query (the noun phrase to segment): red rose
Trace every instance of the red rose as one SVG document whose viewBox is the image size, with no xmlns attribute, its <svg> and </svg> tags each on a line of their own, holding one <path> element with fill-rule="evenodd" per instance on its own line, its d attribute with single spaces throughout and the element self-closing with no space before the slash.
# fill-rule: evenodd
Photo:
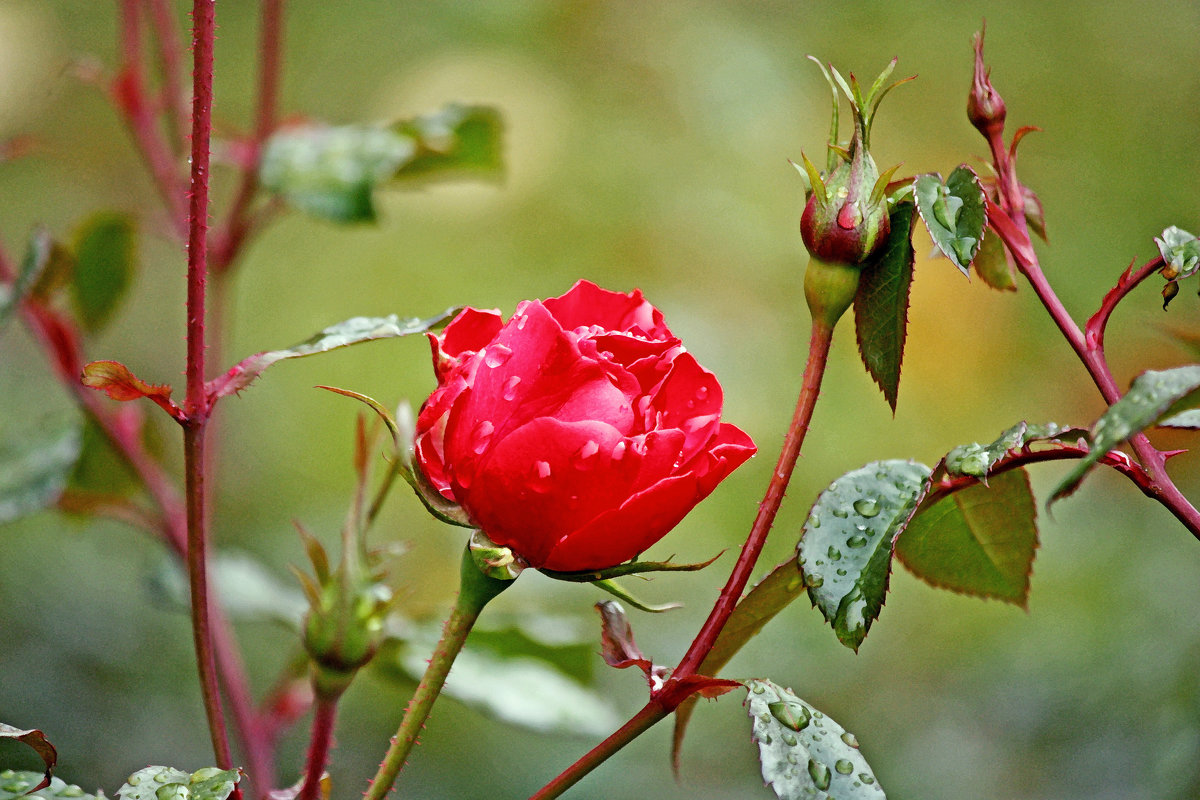
<svg viewBox="0 0 1200 800">
<path fill-rule="evenodd" d="M 422 407 L 416 425 L 416 458 L 425 475 L 444 497 L 459 504 L 494 542 L 509 547 L 532 566 L 565 572 L 602 569 L 630 560 L 664 536 L 723 479 L 757 450 L 738 427 L 719 421 L 724 394 L 715 376 L 700 366 L 664 324 L 662 314 L 635 291 L 631 294 L 612 293 L 582 280 L 562 297 L 522 302 L 506 324 L 498 312 L 466 309 L 437 336 L 430 335 L 438 386 Z"/>
</svg>

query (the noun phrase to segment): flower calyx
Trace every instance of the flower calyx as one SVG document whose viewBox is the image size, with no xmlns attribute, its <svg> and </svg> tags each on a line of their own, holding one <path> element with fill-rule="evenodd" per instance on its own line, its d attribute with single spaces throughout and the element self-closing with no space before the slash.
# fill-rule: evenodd
<svg viewBox="0 0 1200 800">
<path fill-rule="evenodd" d="M 303 624 L 302 642 L 312 662 L 312 682 L 315 694 L 334 699 L 344 692 L 359 669 L 373 658 L 384 638 L 384 624 L 392 605 L 393 593 L 383 580 L 383 572 L 355 557 L 343 557 L 336 570 L 331 570 L 325 549 L 313 535 L 296 524 L 314 570 L 313 576 L 294 568 L 310 605 Z M 376 561 L 368 553 L 367 562 Z"/>
<path fill-rule="evenodd" d="M 853 74 L 846 81 L 835 68 L 818 63 L 833 92 L 833 120 L 827 148 L 827 174 L 823 175 L 806 155 L 802 155 L 803 171 L 810 189 L 801 221 L 802 238 L 810 254 L 825 263 L 862 267 L 869 263 L 886 244 L 890 230 L 889 211 L 886 196 L 889 181 L 899 164 L 881 173 L 869 152 L 869 140 L 874 116 L 882 99 L 890 90 L 912 78 L 886 83 L 897 62 L 893 59 L 878 77 L 864 96 Z M 842 147 L 837 140 L 839 87 L 849 100 L 854 122 L 854 132 L 848 145 Z"/>
</svg>

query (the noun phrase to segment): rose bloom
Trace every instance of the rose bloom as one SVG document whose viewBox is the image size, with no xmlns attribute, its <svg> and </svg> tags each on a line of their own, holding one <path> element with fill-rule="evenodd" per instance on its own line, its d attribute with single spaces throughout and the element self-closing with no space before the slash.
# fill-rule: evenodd
<svg viewBox="0 0 1200 800">
<path fill-rule="evenodd" d="M 639 291 L 623 295 L 582 280 L 562 297 L 522 302 L 506 324 L 498 311 L 464 310 L 438 335 L 429 334 L 438 386 L 422 407 L 416 425 L 415 458 L 433 486 L 447 499 L 457 503 L 495 543 L 509 547 L 531 566 L 558 571 L 594 571 L 626 562 L 659 540 L 757 448 L 738 427 L 720 421 L 724 393 L 715 376 L 697 363 Z"/>
</svg>

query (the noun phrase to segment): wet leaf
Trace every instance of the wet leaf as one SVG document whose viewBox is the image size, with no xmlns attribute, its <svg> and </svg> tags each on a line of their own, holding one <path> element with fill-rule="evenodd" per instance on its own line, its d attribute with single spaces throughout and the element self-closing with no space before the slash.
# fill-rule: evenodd
<svg viewBox="0 0 1200 800">
<path fill-rule="evenodd" d="M 1200 429 L 1200 409 L 1188 409 L 1165 419 L 1160 420 L 1157 425 L 1161 427 L 1167 427 L 1198 430 L 1196 429 Z"/>
<path fill-rule="evenodd" d="M 415 185 L 436 181 L 466 178 L 497 180 L 503 177 L 502 146 L 503 123 L 497 109 L 484 106 L 449 104 L 440 111 L 395 124 L 391 129 L 415 142 L 416 152 L 395 174 L 397 184 Z"/>
<path fill-rule="evenodd" d="M 233 367 L 224 375 L 209 382 L 208 393 L 214 398 L 239 392 L 247 387 L 270 366 L 283 360 L 308 356 L 364 342 L 416 334 L 440 328 L 449 322 L 461 309 L 452 307 L 441 314 L 427 319 L 401 318 L 394 314 L 384 317 L 354 317 L 326 328 L 304 341 L 287 349 L 262 352 L 244 359 Z"/>
<path fill-rule="evenodd" d="M 52 505 L 57 501 L 78 458 L 81 448 L 81 421 L 73 414 L 50 414 L 34 425 L 16 426 L 9 420 L 0 423 L 0 525 Z"/>
<path fill-rule="evenodd" d="M 7 286 L 0 284 L 0 324 L 1 326 L 31 291 L 51 262 L 54 243 L 48 231 L 42 227 L 36 227 L 31 234 L 26 252 L 13 283 Z"/>
<path fill-rule="evenodd" d="M 1154 424 L 1165 415 L 1174 411 L 1177 403 L 1188 400 L 1190 395 L 1200 386 L 1200 365 L 1191 365 L 1160 371 L 1147 371 L 1135 378 L 1129 391 L 1091 426 L 1089 455 L 1079 461 L 1054 491 L 1049 502 L 1053 503 L 1075 491 L 1089 471 L 1104 454 L 1137 433 Z"/>
<path fill-rule="evenodd" d="M 0 800 L 15 800 L 41 798 L 48 800 L 103 800 L 105 796 L 102 790 L 90 795 L 79 787 L 67 783 L 56 777 L 51 778 L 48 784 L 34 792 L 34 788 L 43 780 L 43 773 L 7 769 L 0 771 Z"/>
<path fill-rule="evenodd" d="M 221 770 L 214 767 L 204 768 L 191 773 L 164 766 L 149 766 L 132 774 L 117 793 L 120 800 L 226 800 L 235 789 L 241 777 L 239 769 Z"/>
<path fill-rule="evenodd" d="M 895 412 L 906 335 L 910 288 L 913 277 L 914 252 L 911 242 L 914 207 L 911 202 L 901 202 L 890 213 L 891 229 L 887 245 L 878 260 L 863 270 L 854 302 L 856 332 L 859 351 L 865 367 L 882 391 L 891 408 Z"/>
<path fill-rule="evenodd" d="M 708 653 L 697 669 L 701 674 L 715 676 L 744 645 L 760 632 L 766 624 L 804 592 L 805 587 L 798 565 L 798 557 L 794 557 L 775 568 L 761 580 L 740 600 Z M 697 700 L 690 698 L 676 708 L 672 752 L 673 769 L 678 773 L 684 734 Z"/>
<path fill-rule="evenodd" d="M 75 259 L 74 277 L 71 283 L 71 298 L 79 321 L 85 330 L 94 332 L 99 330 L 108 322 L 131 282 L 136 258 L 135 225 L 129 216 L 112 212 L 101 212 L 85 220 L 76 233 L 74 248 Z"/>
<path fill-rule="evenodd" d="M 1164 274 L 1168 279 L 1173 280 L 1190 277 L 1200 269 L 1200 240 L 1195 236 L 1175 226 L 1170 226 L 1163 231 L 1162 235 L 1154 240 L 1165 263 Z"/>
<path fill-rule="evenodd" d="M 944 185 L 936 175 L 922 175 L 917 178 L 914 187 L 918 210 L 937 248 L 953 262 L 965 275 L 969 275 L 969 267 L 978 252 L 987 224 L 985 192 L 975 172 L 965 164 L 954 169 Z"/>
<path fill-rule="evenodd" d="M 339 223 L 370 222 L 376 219 L 373 189 L 391 178 L 399 168 L 417 154 L 418 147 L 412 138 L 382 126 L 351 125 L 335 127 L 320 125 L 286 127 L 275 133 L 267 142 L 259 171 L 260 182 L 264 189 L 279 195 L 289 204 L 312 215 Z"/>
<path fill-rule="evenodd" d="M 991 476 L 989 484 L 975 483 L 952 493 L 927 507 L 921 506 L 896 541 L 896 556 L 914 574 L 931 585 L 978 597 L 993 598 L 1026 607 L 1032 564 L 1038 544 L 1036 506 L 1026 470 L 1014 469 Z"/>
<path fill-rule="evenodd" d="M 856 651 L 881 610 L 889 580 L 893 538 L 907 520 L 930 474 L 929 467 L 909 461 L 890 460 L 874 462 L 842 476 L 819 495 L 804 526 L 798 549 L 800 569 L 811 600 L 831 625 L 840 642 Z"/>
<path fill-rule="evenodd" d="M 1013 265 L 1001 238 L 993 231 L 989 229 L 985 234 L 973 263 L 976 272 L 989 287 L 1003 291 L 1016 291 L 1017 287 Z"/>
<path fill-rule="evenodd" d="M 972 443 L 956 447 L 949 452 L 942 463 L 950 475 L 969 476 L 985 479 L 995 464 L 1006 457 L 1015 454 L 1030 444 L 1039 441 L 1053 441 L 1086 436 L 1087 430 L 1060 426 L 1054 423 L 1031 425 L 1023 421 L 1004 431 L 995 441 L 988 444 Z"/>
<path fill-rule="evenodd" d="M 836 722 L 788 690 L 768 680 L 752 679 L 746 683 L 748 690 L 746 705 L 752 725 L 753 740 L 757 743 L 763 779 L 781 800 L 884 800 L 885 795 L 866 760 L 860 752 L 857 739 Z"/>
<path fill-rule="evenodd" d="M 604 736 L 621 723 L 609 702 L 582 682 L 563 665 L 561 653 L 546 659 L 538 648 L 513 642 L 511 648 L 498 647 L 496 640 L 476 642 L 474 631 L 457 659 L 444 689 L 445 694 L 507 723 L 542 732 L 558 732 L 591 736 Z M 441 631 L 439 624 L 417 625 L 394 616 L 388 621 L 389 635 L 373 663 L 384 676 L 407 683 L 420 680 Z M 555 626 L 562 635 L 557 646 L 542 641 L 542 647 L 570 647 L 574 660 L 580 640 L 566 630 L 561 622 Z M 536 617 L 520 626 L 527 630 L 538 623 Z M 595 644 L 587 644 L 590 657 L 594 658 Z"/>
<path fill-rule="evenodd" d="M 45 765 L 45 769 L 40 781 L 25 791 L 33 792 L 50 785 L 52 774 L 57 763 L 57 752 L 55 748 L 48 740 L 42 731 L 34 729 L 20 729 L 0 722 L 0 738 L 15 740 L 32 748 L 42 760 Z"/>
</svg>

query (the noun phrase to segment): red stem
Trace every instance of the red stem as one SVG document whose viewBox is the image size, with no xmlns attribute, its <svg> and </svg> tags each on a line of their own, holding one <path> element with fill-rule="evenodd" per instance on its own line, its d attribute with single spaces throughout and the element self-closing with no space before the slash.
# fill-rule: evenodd
<svg viewBox="0 0 1200 800">
<path fill-rule="evenodd" d="M 250 213 L 250 207 L 258 189 L 258 168 L 264 144 L 276 127 L 283 38 L 283 0 L 263 0 L 260 23 L 258 91 L 253 133 L 248 143 L 248 150 L 240 184 L 224 223 L 215 238 L 212 257 L 212 268 L 217 274 L 227 270 L 234 262 L 256 219 Z"/>
<path fill-rule="evenodd" d="M 181 156 L 186 149 L 189 112 L 182 86 L 182 46 L 171 8 L 165 0 L 144 0 L 154 28 L 155 38 L 160 60 L 161 88 L 161 105 L 168 113 L 167 119 L 172 133 L 171 141 Z"/>
<path fill-rule="evenodd" d="M 121 40 L 123 64 L 112 91 L 117 106 L 124 116 L 139 150 L 143 157 L 170 216 L 171 225 L 181 238 L 186 238 L 188 234 L 184 189 L 177 170 L 175 159 L 158 126 L 154 107 L 148 102 L 145 81 L 138 0 L 121 0 Z"/>
<path fill-rule="evenodd" d="M 193 94 L 190 199 L 188 213 L 188 237 L 186 347 L 187 354 L 184 438 L 185 500 L 188 534 L 187 564 L 190 582 L 193 632 L 200 681 L 217 767 L 231 769 L 232 762 L 217 680 L 212 633 L 207 570 L 207 500 L 205 490 L 205 432 L 210 410 L 204 386 L 205 366 L 205 295 L 206 287 L 213 60 L 215 32 L 215 0 L 193 0 Z"/>
<path fill-rule="evenodd" d="M 807 431 L 818 396 L 832 339 L 833 329 L 813 321 L 808 358 L 795 411 L 778 460 L 748 537 L 728 580 L 702 628 L 662 689 L 652 695 L 650 702 L 625 724 L 533 795 L 530 800 L 548 800 L 560 795 L 646 730 L 667 716 L 691 694 L 685 691 L 671 691 L 682 679 L 695 674 L 700 664 L 710 651 L 741 597 L 756 565 L 787 489 Z"/>
<path fill-rule="evenodd" d="M 330 752 L 337 713 L 338 697 L 317 697 L 314 716 L 306 762 L 306 771 L 303 785 L 298 796 L 298 800 L 317 800 L 322 796 L 321 781 Z"/>
</svg>

